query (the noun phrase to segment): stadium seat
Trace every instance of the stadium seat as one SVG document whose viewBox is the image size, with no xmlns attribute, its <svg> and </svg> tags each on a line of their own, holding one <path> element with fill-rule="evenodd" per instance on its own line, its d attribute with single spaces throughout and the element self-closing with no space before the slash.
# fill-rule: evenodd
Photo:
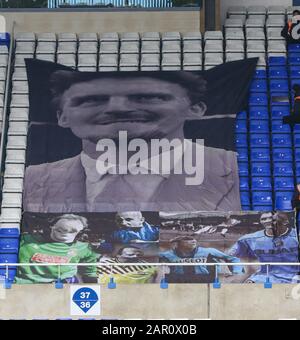
<svg viewBox="0 0 300 340">
<path fill-rule="evenodd" d="M 249 211 L 251 208 L 250 195 L 249 191 L 243 191 L 240 193 L 241 199 L 242 210 L 247 211 Z"/>
<path fill-rule="evenodd" d="M 294 145 L 297 149 L 298 148 L 300 147 L 300 134 L 295 134 L 294 137 Z"/>
<path fill-rule="evenodd" d="M 249 108 L 249 112 L 250 120 L 268 120 L 269 118 L 269 112 L 267 107 L 262 107 L 264 106 L 258 107 L 253 106 Z"/>
<path fill-rule="evenodd" d="M 292 210 L 292 206 L 291 202 L 294 192 L 292 191 L 288 192 L 276 192 L 275 197 L 275 209 L 279 211 L 290 211 Z"/>
<path fill-rule="evenodd" d="M 276 162 L 286 162 L 293 161 L 293 154 L 291 148 L 273 148 L 273 153 L 272 151 L 273 157 L 273 161 Z"/>
<path fill-rule="evenodd" d="M 292 146 L 292 140 L 290 135 L 286 134 L 275 134 L 273 135 L 272 136 L 272 142 L 273 148 L 291 148 Z M 299 146 L 300 144 L 300 135 L 299 137 Z"/>
<path fill-rule="evenodd" d="M 243 120 L 237 120 L 236 123 L 236 133 L 240 134 L 241 133 L 247 133 L 247 121 Z"/>
<path fill-rule="evenodd" d="M 294 182 L 294 178 L 292 177 L 274 177 L 274 187 L 275 191 L 287 191 L 294 190 L 295 187 Z"/>
<path fill-rule="evenodd" d="M 237 153 L 238 161 L 241 162 L 248 162 L 248 148 L 244 147 L 245 148 L 238 147 L 237 149 Z"/>
<path fill-rule="evenodd" d="M 289 105 L 281 106 L 277 106 L 273 105 L 271 108 L 271 113 L 273 121 L 274 120 L 278 120 L 282 121 L 283 117 L 291 115 L 290 114 L 291 110 Z"/>
<path fill-rule="evenodd" d="M 249 178 L 247 177 L 240 177 L 240 191 L 249 191 Z"/>
<path fill-rule="evenodd" d="M 261 79 L 267 79 L 267 71 L 264 69 L 256 69 L 254 76 L 254 79 L 260 80 Z"/>
<path fill-rule="evenodd" d="M 238 164 L 239 172 L 239 176 L 245 177 L 249 176 L 249 167 L 248 163 L 244 162 L 239 162 Z"/>
<path fill-rule="evenodd" d="M 288 47 L 289 54 L 290 53 L 300 53 L 300 44 L 290 44 Z"/>
<path fill-rule="evenodd" d="M 0 252 L 1 254 L 10 253 L 16 253 L 17 255 L 19 248 L 19 240 L 16 238 L 2 238 L 1 236 L 0 241 Z"/>
<path fill-rule="evenodd" d="M 257 163 L 251 162 L 251 173 L 253 177 L 270 177 L 271 175 L 271 168 L 270 163 Z"/>
<path fill-rule="evenodd" d="M 289 125 L 281 123 L 283 122 L 279 120 L 274 120 L 272 123 L 272 133 L 285 133 L 289 134 L 291 133 L 291 129 Z"/>
<path fill-rule="evenodd" d="M 300 66 L 290 66 L 290 75 L 291 79 L 300 79 Z"/>
<path fill-rule="evenodd" d="M 250 120 L 250 133 L 256 134 L 256 133 L 260 134 L 269 133 L 269 125 L 268 121 L 262 120 Z"/>
<path fill-rule="evenodd" d="M 270 80 L 270 90 L 272 93 L 276 93 L 287 92 L 289 91 L 289 85 L 287 80 Z"/>
<path fill-rule="evenodd" d="M 273 173 L 275 177 L 290 177 L 294 176 L 293 165 L 293 163 L 291 162 L 274 162 L 273 169 Z"/>
<path fill-rule="evenodd" d="M 271 177 L 252 177 L 252 190 L 259 191 L 268 191 L 272 190 L 272 186 Z"/>
<path fill-rule="evenodd" d="M 252 196 L 253 210 L 260 211 L 261 207 L 264 207 L 264 209 L 268 209 L 272 211 L 273 205 L 272 192 L 270 191 L 260 192 L 262 191 L 253 191 L 252 194 Z"/>
<path fill-rule="evenodd" d="M 288 77 L 288 72 L 286 67 L 271 67 L 269 70 L 269 78 L 272 79 L 287 79 Z"/>
<path fill-rule="evenodd" d="M 250 90 L 251 92 L 262 93 L 266 93 L 267 91 L 267 84 L 266 80 L 256 80 L 252 82 Z"/>
<path fill-rule="evenodd" d="M 270 136 L 267 134 L 251 134 L 250 137 L 250 144 L 251 148 L 268 148 L 270 145 Z"/>
<path fill-rule="evenodd" d="M 286 66 L 287 62 L 286 58 L 284 57 L 270 57 L 269 60 L 269 66 L 271 67 Z"/>
<path fill-rule="evenodd" d="M 268 96 L 265 94 L 261 94 L 251 93 L 249 99 L 249 105 L 252 106 L 267 106 L 268 104 Z"/>
<path fill-rule="evenodd" d="M 270 152 L 269 148 L 252 148 L 250 152 L 250 153 L 251 162 L 270 162 L 271 156 L 270 157 Z"/>
</svg>

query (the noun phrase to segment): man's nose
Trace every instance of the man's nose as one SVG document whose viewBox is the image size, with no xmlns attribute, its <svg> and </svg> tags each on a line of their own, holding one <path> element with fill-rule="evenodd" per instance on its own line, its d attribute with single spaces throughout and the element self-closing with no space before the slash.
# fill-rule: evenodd
<svg viewBox="0 0 300 340">
<path fill-rule="evenodd" d="M 110 113 L 126 111 L 130 111 L 130 107 L 128 99 L 125 97 L 118 96 L 115 96 L 111 97 L 108 103 L 105 108 L 104 113 L 110 114 L 108 113 Z"/>
</svg>

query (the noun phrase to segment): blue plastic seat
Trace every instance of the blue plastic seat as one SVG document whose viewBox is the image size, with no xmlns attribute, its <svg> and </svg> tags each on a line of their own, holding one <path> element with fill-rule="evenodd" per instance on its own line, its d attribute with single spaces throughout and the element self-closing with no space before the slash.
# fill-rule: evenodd
<svg viewBox="0 0 300 340">
<path fill-rule="evenodd" d="M 250 144 L 251 148 L 268 148 L 270 145 L 270 139 L 269 134 L 251 134 L 250 137 Z"/>
<path fill-rule="evenodd" d="M 289 84 L 287 80 L 270 80 L 270 89 L 271 93 L 277 93 L 288 92 L 289 90 Z"/>
<path fill-rule="evenodd" d="M 273 172 L 274 176 L 281 177 L 290 177 L 294 176 L 293 165 L 293 163 L 291 162 L 274 162 L 273 167 Z"/>
<path fill-rule="evenodd" d="M 16 254 L 0 254 L 0 263 L 4 263 L 2 264 L 9 263 L 11 264 L 18 263 L 18 255 Z M 8 271 L 8 279 L 11 281 L 13 281 L 16 275 L 17 268 L 15 267 L 17 266 L 9 266 Z M 7 269 L 6 266 L 0 266 L 0 278 L 5 278 L 6 276 Z"/>
<path fill-rule="evenodd" d="M 248 148 L 237 148 L 237 158 L 239 162 L 248 162 Z"/>
<path fill-rule="evenodd" d="M 273 134 L 272 137 L 272 142 L 273 148 L 291 148 L 292 146 L 292 142 L 291 135 L 287 134 Z M 299 141 L 300 143 L 300 140 Z"/>
<path fill-rule="evenodd" d="M 272 152 L 273 156 L 273 161 L 276 162 L 289 162 L 293 161 L 293 154 L 291 149 L 278 148 L 274 148 Z"/>
<path fill-rule="evenodd" d="M 270 130 L 269 126 L 269 122 L 264 120 L 263 121 L 259 120 L 251 120 L 250 123 L 250 133 L 255 133 L 264 134 L 264 133 L 268 134 Z"/>
<path fill-rule="evenodd" d="M 260 107 L 250 107 L 249 112 L 249 114 L 250 120 L 254 120 L 258 119 L 263 120 L 268 120 L 269 118 L 269 116 L 268 107 L 264 107 L 262 106 Z"/>
<path fill-rule="evenodd" d="M 269 70 L 269 79 L 287 79 L 288 77 L 288 72 L 286 67 L 270 67 Z"/>
<path fill-rule="evenodd" d="M 239 148 L 248 147 L 247 136 L 246 134 L 236 134 L 235 141 L 236 139 L 236 147 Z"/>
<path fill-rule="evenodd" d="M 300 65 L 300 56 L 298 56 L 295 54 L 291 54 L 290 56 L 289 54 L 288 61 L 289 65 L 298 66 Z"/>
<path fill-rule="evenodd" d="M 274 190 L 277 191 L 289 191 L 294 190 L 295 187 L 294 182 L 294 178 L 292 177 L 274 177 Z"/>
<path fill-rule="evenodd" d="M 235 126 L 237 135 L 238 134 L 243 133 L 247 133 L 247 121 L 243 120 L 236 120 L 236 124 Z"/>
<path fill-rule="evenodd" d="M 294 151 L 295 157 L 296 162 L 300 162 L 300 148 L 296 148 Z"/>
<path fill-rule="evenodd" d="M 251 210 L 250 193 L 247 191 L 240 193 L 241 201 L 242 210 L 245 211 L 249 211 Z"/>
<path fill-rule="evenodd" d="M 294 52 L 299 53 L 300 51 L 300 44 L 289 44 L 288 48 L 288 52 L 291 53 L 296 53 Z"/>
<path fill-rule="evenodd" d="M 251 85 L 250 87 L 250 91 L 252 92 L 259 93 L 266 93 L 267 91 L 267 81 L 265 80 L 254 80 Z"/>
<path fill-rule="evenodd" d="M 0 45 L 4 45 L 8 47 L 9 49 L 10 45 L 10 34 L 8 33 L 0 33 Z"/>
<path fill-rule="evenodd" d="M 300 79 L 300 66 L 291 66 L 290 69 L 290 78 L 293 79 Z"/>
<path fill-rule="evenodd" d="M 291 95 L 294 96 L 294 93 L 292 89 L 293 89 L 294 85 L 300 85 L 300 79 L 291 79 L 290 82 L 292 92 Z"/>
<path fill-rule="evenodd" d="M 296 162 L 296 167 L 295 168 L 296 172 L 296 176 L 299 177 L 300 177 L 300 162 Z"/>
<path fill-rule="evenodd" d="M 19 240 L 16 238 L 0 238 L 0 253 L 18 253 L 19 245 Z"/>
<path fill-rule="evenodd" d="M 287 59 L 284 57 L 269 57 L 269 65 L 270 67 L 275 66 L 273 67 L 282 66 L 286 66 L 287 62 Z"/>
<path fill-rule="evenodd" d="M 268 191 L 272 190 L 272 186 L 271 177 L 252 177 L 252 190 L 255 191 Z"/>
<path fill-rule="evenodd" d="M 247 177 L 240 177 L 240 191 L 249 191 L 249 178 Z"/>
<path fill-rule="evenodd" d="M 268 104 L 268 98 L 267 94 L 257 93 L 251 93 L 249 99 L 249 105 L 252 106 L 267 106 Z"/>
<path fill-rule="evenodd" d="M 287 124 L 283 124 L 282 121 L 278 120 L 274 120 L 273 122 L 272 120 L 272 133 L 285 133 L 289 134 L 291 133 L 291 129 L 289 125 Z"/>
<path fill-rule="evenodd" d="M 294 192 L 295 191 L 292 191 L 288 192 L 276 192 L 275 195 L 275 209 L 279 211 L 289 211 L 293 210 L 292 207 L 292 203 L 291 203 Z"/>
<path fill-rule="evenodd" d="M 251 171 L 252 177 L 270 177 L 271 175 L 271 168 L 270 163 L 258 163 L 254 162 L 252 163 L 251 164 Z"/>
<path fill-rule="evenodd" d="M 300 124 L 296 124 L 294 127 L 294 133 L 296 134 L 300 134 Z"/>
<path fill-rule="evenodd" d="M 252 194 L 253 209 L 256 206 L 262 206 L 271 207 L 271 210 L 273 205 L 272 192 L 270 191 L 253 191 Z"/>
<path fill-rule="evenodd" d="M 300 134 L 295 134 L 294 137 L 294 144 L 295 148 L 300 148 Z"/>
<path fill-rule="evenodd" d="M 258 149 L 251 149 L 250 152 L 251 162 L 270 162 L 270 149 L 266 148 L 260 148 Z"/>
<path fill-rule="evenodd" d="M 271 112 L 272 120 L 281 120 L 284 118 L 282 117 L 289 116 L 291 114 L 291 110 L 290 105 L 284 105 L 286 106 L 281 105 L 283 106 L 272 106 L 271 108 Z"/>
<path fill-rule="evenodd" d="M 237 120 L 247 120 L 248 116 L 247 118 L 247 111 L 241 111 L 243 112 L 239 112 L 237 115 Z"/>
<path fill-rule="evenodd" d="M 244 162 L 240 162 L 238 163 L 239 171 L 239 176 L 243 176 L 245 177 L 249 176 L 249 167 L 248 163 Z"/>
<path fill-rule="evenodd" d="M 0 237 L 6 237 L 4 238 L 10 237 L 14 237 L 18 238 L 20 236 L 20 232 L 18 228 L 0 228 Z"/>
<path fill-rule="evenodd" d="M 263 79 L 267 79 L 267 73 L 265 69 L 256 69 L 254 76 L 254 79 L 258 79 L 256 80 Z"/>
</svg>

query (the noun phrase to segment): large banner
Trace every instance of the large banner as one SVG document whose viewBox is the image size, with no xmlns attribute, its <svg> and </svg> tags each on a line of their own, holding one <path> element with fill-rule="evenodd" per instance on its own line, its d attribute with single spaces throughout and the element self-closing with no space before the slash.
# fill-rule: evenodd
<svg viewBox="0 0 300 340">
<path fill-rule="evenodd" d="M 38 265 L 19 267 L 16 282 L 21 284 L 32 283 L 51 283 L 59 278 L 65 283 L 108 283 L 112 276 L 117 283 L 159 283 L 164 276 L 170 283 L 212 283 L 217 276 L 222 283 L 262 283 L 268 279 L 273 283 L 298 283 L 299 266 L 270 266 L 268 271 L 266 266 L 245 266 L 240 263 L 299 263 L 298 240 L 293 213 L 280 212 L 227 213 L 201 213 L 137 212 L 85 214 L 59 214 L 25 213 L 24 218 L 19 256 L 19 263 Z M 60 268 L 51 264 L 61 264 Z M 218 264 L 218 266 L 208 266 L 208 264 Z M 160 262 L 165 266 L 156 266 Z"/>
<path fill-rule="evenodd" d="M 57 64 L 29 59 L 27 64 L 30 98 L 30 115 L 24 197 L 24 210 L 28 212 L 53 213 L 71 213 L 129 211 L 241 211 L 237 158 L 235 150 L 234 135 L 236 114 L 245 107 L 249 87 L 258 59 L 251 59 L 225 64 L 205 72 L 104 72 L 100 73 L 78 72 Z"/>
</svg>

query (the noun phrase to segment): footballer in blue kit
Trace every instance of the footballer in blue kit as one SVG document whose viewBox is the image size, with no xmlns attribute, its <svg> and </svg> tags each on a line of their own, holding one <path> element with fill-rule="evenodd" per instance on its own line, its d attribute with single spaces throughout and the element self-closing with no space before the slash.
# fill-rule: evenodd
<svg viewBox="0 0 300 340">
<path fill-rule="evenodd" d="M 231 249 L 229 253 L 231 255 L 248 261 L 253 260 L 254 262 L 269 263 L 275 262 L 278 263 L 299 263 L 299 244 L 297 236 L 296 228 L 291 228 L 289 224 L 289 219 L 286 213 L 280 212 L 274 214 L 270 212 L 261 215 L 260 223 L 264 229 L 255 233 L 246 235 L 238 240 L 236 244 Z M 250 283 L 265 283 L 267 276 L 272 283 L 278 284 L 285 283 L 294 283 L 298 282 L 299 266 L 269 266 L 269 277 L 267 271 L 267 266 L 262 266 L 260 270 L 252 274 L 246 281 Z"/>
<path fill-rule="evenodd" d="M 197 244 L 197 240 L 192 236 L 180 236 L 170 241 L 173 245 L 173 249 L 165 252 L 161 252 L 160 257 L 160 261 L 164 263 L 178 263 L 178 266 L 172 266 L 169 268 L 170 272 L 166 277 L 169 283 L 205 283 L 212 282 L 215 278 L 215 267 L 209 267 L 204 264 L 209 263 L 213 263 L 224 262 L 232 264 L 232 274 L 240 275 L 243 274 L 243 267 L 239 266 L 240 261 L 237 257 L 226 254 L 214 248 L 209 248 L 199 247 Z M 191 263 L 196 265 L 194 266 L 180 266 L 180 263 Z"/>
</svg>

